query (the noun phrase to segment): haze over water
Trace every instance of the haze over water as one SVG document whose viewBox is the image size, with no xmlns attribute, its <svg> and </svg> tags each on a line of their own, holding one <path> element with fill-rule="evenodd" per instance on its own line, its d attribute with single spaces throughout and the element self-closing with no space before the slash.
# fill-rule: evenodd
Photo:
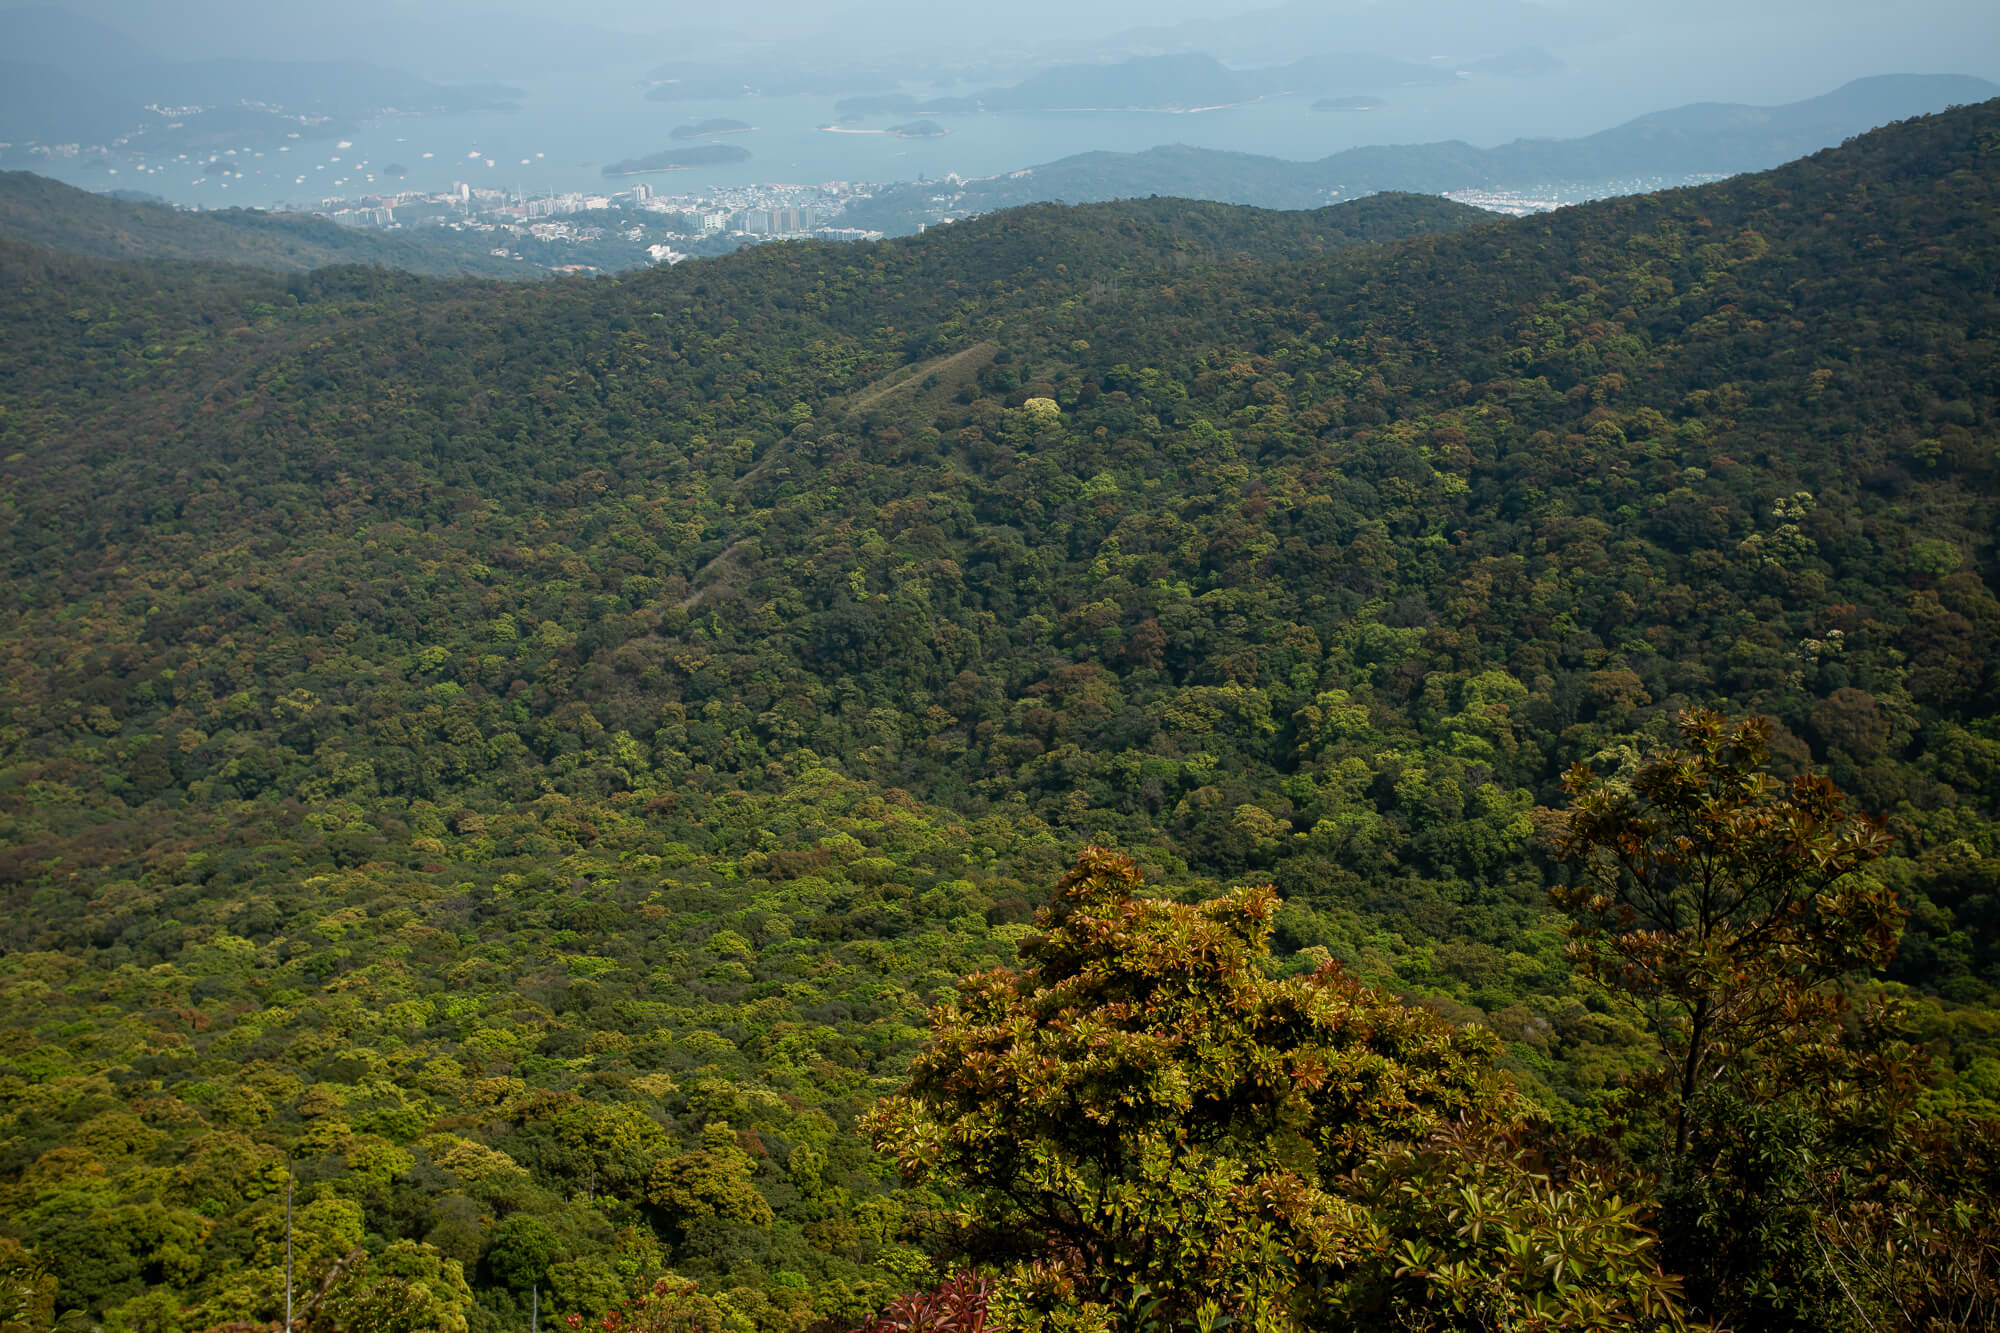
<svg viewBox="0 0 2000 1333">
<path fill-rule="evenodd" d="M 1629 26 L 1635 7 L 1609 3 L 1519 7 L 1543 18 L 1543 28 L 1522 34 L 1550 45 L 1563 71 L 1534 79 L 1481 74 L 1445 84 L 1321 90 L 1378 94 L 1384 105 L 1366 112 L 1315 112 L 1312 92 L 1194 113 L 1136 111 L 922 114 L 949 132 L 936 140 L 822 130 L 837 115 L 832 95 L 648 102 L 645 82 L 666 59 L 702 64 L 701 50 L 728 48 L 750 70 L 744 37 L 713 33 L 597 44 L 594 56 L 533 59 L 447 66 L 449 52 L 391 41 L 307 51 L 230 46 L 226 29 L 213 30 L 218 53 L 297 58 L 370 58 L 446 82 L 483 77 L 520 89 L 519 110 L 358 121 L 334 137 L 260 143 L 222 159 L 241 176 L 209 169 L 205 159 L 54 158 L 33 168 L 89 189 L 128 188 L 199 206 L 298 204 L 398 190 L 441 191 L 455 182 L 534 193 L 626 189 L 633 179 L 606 180 L 602 165 L 671 148 L 674 128 L 713 118 L 744 121 L 757 129 L 717 141 L 749 150 L 749 160 L 639 177 L 668 195 L 763 183 L 879 182 L 1006 173 L 1090 150 L 1135 151 L 1172 143 L 1306 160 L 1358 146 L 1460 139 L 1485 148 L 1516 138 L 1583 136 L 1650 112 L 1705 99 L 1771 105 L 1820 95 L 1855 77 L 1894 72 L 1953 72 L 2000 77 L 1993 22 L 1971 24 L 1954 0 L 1936 0 L 1938 23 L 1913 12 L 1857 38 L 1854 25 L 1804 23 L 1786 0 L 1720 21 L 1716 5 L 1694 0 L 1686 9 Z M 1106 37 L 1119 13 L 1137 23 L 1148 7 L 1110 3 L 1085 9 L 1074 43 L 1059 41 L 1060 25 L 1024 14 L 1015 51 L 980 46 L 970 27 L 954 46 L 947 17 L 902 20 L 913 44 L 904 91 L 919 99 L 977 93 L 1035 65 L 1022 51 L 1033 46 L 1046 60 L 1108 60 L 1122 53 L 1211 41 L 1204 29 L 1180 38 Z M 850 56 L 868 22 L 888 22 L 893 4 L 833 17 L 779 0 L 763 32 L 777 58 L 794 60 L 813 22 L 827 23 L 829 63 Z M 578 21 L 728 24 L 729 17 L 604 1 L 565 16 Z M 1438 32 L 1438 68 L 1451 71 L 1507 35 L 1466 36 L 1448 28 Z M 119 0 L 79 6 L 131 26 L 157 45 L 175 32 Z M 1161 4 L 1158 23 L 1201 15 L 1224 22 L 1258 5 L 1219 0 L 1217 5 Z M 1227 50 L 1215 52 L 1236 67 L 1273 60 L 1268 48 Z M 468 45 L 511 20 L 502 10 L 488 22 L 464 16 Z M 444 20 L 450 4 L 411 6 L 411 22 Z M 881 131 L 913 115 L 852 120 L 847 128 Z M 991 49 L 1002 62 L 979 74 L 966 56 Z M 945 88 L 926 80 L 954 68 L 965 80 Z M 217 10 L 183 3 L 187 14 L 215 23 Z M 1398 59 L 1431 58 L 1406 38 Z M 1361 16 L 1389 14 L 1389 8 L 1346 5 Z M 176 56 L 199 54 L 200 44 L 189 40 Z M 888 75 L 872 91 L 893 91 Z"/>
</svg>

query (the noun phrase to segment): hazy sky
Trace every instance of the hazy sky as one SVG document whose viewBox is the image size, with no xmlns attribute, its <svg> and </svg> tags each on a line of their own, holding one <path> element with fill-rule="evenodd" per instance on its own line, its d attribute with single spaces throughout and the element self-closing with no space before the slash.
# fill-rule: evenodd
<svg viewBox="0 0 2000 1333">
<path fill-rule="evenodd" d="M 693 34 L 722 32 L 744 41 L 782 41 L 815 35 L 847 38 L 842 47 L 870 41 L 897 49 L 994 42 L 1023 47 L 1081 46 L 1124 30 L 1244 16 L 1269 10 L 1352 23 L 1357 49 L 1381 42 L 1380 32 L 1420 32 L 1445 47 L 1469 24 L 1517 11 L 1584 32 L 1699 29 L 1717 54 L 1749 48 L 1771 65 L 1830 51 L 1959 59 L 1965 73 L 1991 73 L 2000 31 L 2000 4 L 1987 0 L 1545 0 L 1539 5 L 1461 0 L 1323 0 L 1285 5 L 1265 0 L 1011 0 L 999 5 L 959 5 L 930 0 L 757 0 L 749 5 L 681 0 L 425 0 L 61 0 L 60 6 L 112 23 L 150 42 L 174 47 L 173 54 L 301 54 L 305 42 L 332 38 L 339 53 L 371 50 L 387 63 L 400 52 L 432 60 L 449 52 L 455 32 L 465 50 L 490 50 L 497 31 L 564 49 L 564 34 L 602 30 L 655 35 L 669 48 Z"/>
<path fill-rule="evenodd" d="M 548 34 L 583 27 L 666 37 L 685 32 L 724 32 L 748 40 L 781 40 L 809 33 L 865 32 L 900 42 L 914 36 L 930 40 L 1005 34 L 1059 40 L 1065 35 L 1100 36 L 1141 24 L 1182 20 L 1270 7 L 1269 0 L 1013 0 L 1003 6 L 956 6 L 923 0 L 760 0 L 754 4 L 688 3 L 684 0 L 568 0 L 556 5 L 510 0 L 354 0 L 341 4 L 305 4 L 295 0 L 60 0 L 59 5 L 154 40 L 208 40 L 226 47 L 263 41 L 273 34 L 339 29 L 354 33 L 463 26 L 469 33 L 506 21 Z"/>
<path fill-rule="evenodd" d="M 983 5 L 927 0 L 214 0 L 0 0 L 0 9 L 42 9 L 11 28 L 46 51 L 28 57 L 0 46 L 0 57 L 60 64 L 81 84 L 113 87 L 132 64 L 214 58 L 371 62 L 448 83 L 499 83 L 518 91 L 511 111 L 380 127 L 389 154 L 413 134 L 438 136 L 423 158 L 486 159 L 503 136 L 524 165 L 547 159 L 578 168 L 657 148 L 669 127 L 714 116 L 745 119 L 765 130 L 748 171 L 759 180 L 900 180 L 952 172 L 989 175 L 1096 149 L 1131 151 L 1174 143 L 1307 160 L 1352 146 L 1463 140 L 1486 147 L 1522 137 L 1574 138 L 1651 113 L 1705 101 L 1777 105 L 1822 96 L 1859 77 L 1890 74 L 1964 74 L 2000 83 L 2000 0 L 1109 0 L 1015 0 Z M 1317 92 L 1381 95 L 1384 105 L 1363 117 L 1315 113 L 1312 88 L 1199 116 L 1152 112 L 965 114 L 925 142 L 818 133 L 843 95 L 893 92 L 960 95 L 1016 83 L 1053 65 L 1199 51 L 1238 68 L 1289 64 L 1311 56 L 1378 56 L 1388 61 L 1331 61 L 1303 78 L 1371 80 Z"/>
<path fill-rule="evenodd" d="M 1551 51 L 1567 68 L 1562 87 L 1541 89 L 1574 110 L 1551 130 L 1579 134 L 1643 112 L 1705 99 L 1773 103 L 1817 95 L 1859 76 L 1890 73 L 1962 73 L 2000 80 L 2000 3 L 1995 0 L 1376 0 L 1008 0 L 1003 4 L 951 4 L 933 0 L 702 0 L 183 0 L 56 0 L 56 7 L 112 25 L 172 60 L 209 56 L 366 60 L 445 80 L 531 81 L 537 74 L 594 72 L 628 84 L 648 67 L 670 63 L 724 68 L 751 83 L 785 70 L 867 69 L 872 83 L 955 81 L 975 87 L 1013 81 L 1035 68 L 1066 60 L 1107 60 L 1159 50 L 1202 50 L 1236 65 L 1270 64 L 1334 51 L 1465 62 L 1531 45 Z M 1477 139 L 1483 126 L 1469 123 L 1452 134 Z"/>
</svg>

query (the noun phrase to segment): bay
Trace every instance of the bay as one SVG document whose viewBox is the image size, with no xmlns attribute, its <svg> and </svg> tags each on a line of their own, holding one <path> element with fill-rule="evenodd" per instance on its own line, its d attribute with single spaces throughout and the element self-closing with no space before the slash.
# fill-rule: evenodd
<svg viewBox="0 0 2000 1333">
<path fill-rule="evenodd" d="M 1199 112 L 1106 111 L 928 114 L 949 132 L 938 139 L 909 139 L 881 132 L 911 116 L 888 115 L 845 123 L 843 133 L 822 128 L 837 120 L 834 96 L 767 96 L 658 102 L 646 99 L 647 60 L 585 74 L 554 74 L 515 82 L 524 92 L 517 110 L 420 117 L 386 117 L 344 129 L 337 138 L 306 137 L 247 145 L 214 161 L 161 159 L 138 152 L 38 161 L 33 169 L 88 189 L 128 188 L 194 206 L 320 207 L 330 200 L 406 190 L 440 193 L 461 180 L 477 188 L 525 192 L 615 192 L 634 183 L 602 176 L 603 165 L 668 149 L 674 128 L 711 119 L 741 120 L 756 128 L 726 140 L 750 151 L 751 159 L 644 177 L 660 195 L 709 195 L 759 184 L 883 183 L 997 175 L 1087 151 L 1136 151 L 1172 143 L 1306 160 L 1358 146 L 1463 139 L 1484 147 L 1522 136 L 1567 136 L 1591 132 L 1658 107 L 1622 77 L 1623 62 L 1585 63 L 1547 80 L 1461 79 L 1434 85 L 1373 89 L 1384 105 L 1369 111 L 1314 111 L 1323 90 Z M 899 90 L 924 98 L 970 91 L 912 83 Z M 1703 88 L 1761 101 L 1749 87 L 1727 89 Z"/>
</svg>

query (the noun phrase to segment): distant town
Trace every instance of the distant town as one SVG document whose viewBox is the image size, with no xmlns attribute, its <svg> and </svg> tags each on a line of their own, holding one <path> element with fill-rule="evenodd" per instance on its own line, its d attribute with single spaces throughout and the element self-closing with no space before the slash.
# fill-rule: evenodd
<svg viewBox="0 0 2000 1333">
<path fill-rule="evenodd" d="M 391 232 L 436 230 L 496 257 L 555 273 L 607 273 L 725 254 L 750 244 L 789 239 L 872 241 L 964 219 L 993 205 L 976 193 L 980 182 L 949 174 L 933 180 L 884 185 L 836 180 L 813 185 L 759 183 L 672 194 L 647 181 L 604 192 L 492 188 L 459 181 L 443 192 L 385 189 L 272 202 L 272 211 L 318 216 L 345 226 Z M 1445 197 L 1494 212 L 1519 216 L 1612 196 L 1703 183 L 1721 177 L 1705 174 L 1548 184 L 1521 189 L 1465 189 L 1445 191 Z M 74 155 L 75 145 L 34 149 L 47 159 Z M 210 155 L 210 170 L 225 173 L 228 154 Z M 128 197 L 155 198 L 140 191 L 125 191 Z M 392 166 L 384 171 L 392 180 L 402 169 Z"/>
<path fill-rule="evenodd" d="M 717 187 L 691 193 L 667 193 L 656 183 L 641 181 L 607 192 L 535 190 L 456 183 L 443 192 L 383 188 L 369 174 L 370 192 L 273 202 L 272 210 L 313 215 L 350 227 L 396 232 L 432 230 L 452 234 L 462 246 L 536 270 L 560 273 L 608 273 L 724 254 L 748 245 L 785 239 L 872 240 L 964 219 L 996 205 L 978 182 L 951 174 L 929 181 L 875 184 L 836 180 L 810 185 L 770 183 Z M 1490 211 L 1519 216 L 1612 196 L 1704 183 L 1720 176 L 1675 174 L 1537 185 L 1519 189 L 1476 188 L 1444 191 L 1445 197 Z M 208 155 L 206 170 L 244 182 L 234 149 Z M 94 151 L 67 145 L 28 150 L 55 160 Z M 393 165 L 379 170 L 392 182 L 404 171 Z M 722 133 L 717 124 L 691 127 L 703 134 Z M 1335 190 L 1326 202 L 1339 202 L 1343 192 Z"/>
<path fill-rule="evenodd" d="M 1510 216 L 1524 216 L 1602 199 L 1698 185 L 1725 179 L 1719 173 L 1675 173 L 1590 182 L 1565 182 L 1518 190 L 1492 189 L 1464 189 L 1443 192 L 1445 197 L 1467 205 Z"/>
<path fill-rule="evenodd" d="M 643 182 L 612 193 L 530 192 L 456 184 L 444 193 L 404 192 L 325 198 L 289 210 L 316 214 L 348 226 L 392 230 L 435 228 L 490 238 L 490 253 L 562 271 L 592 271 L 631 267 L 641 263 L 674 264 L 694 256 L 724 253 L 747 244 L 779 239 L 880 240 L 881 231 L 841 225 L 841 215 L 855 201 L 870 198 L 875 187 L 836 180 L 818 185 L 765 184 L 723 188 L 697 194 L 666 194 Z M 573 263 L 552 263 L 555 248 L 574 251 Z"/>
<path fill-rule="evenodd" d="M 668 194 L 645 182 L 612 192 L 538 192 L 478 187 L 462 182 L 441 193 L 410 191 L 337 196 L 280 205 L 285 211 L 310 213 L 347 226 L 394 231 L 434 228 L 485 240 L 489 254 L 557 272 L 607 272 L 723 254 L 750 244 L 789 239 L 852 241 L 883 239 L 884 230 L 847 223 L 850 212 L 878 220 L 889 214 L 882 207 L 862 208 L 887 191 L 897 202 L 898 230 L 917 230 L 961 219 L 974 211 L 960 191 L 970 183 L 953 174 L 924 186 L 885 186 L 836 180 L 815 185 L 757 184 L 717 188 L 702 193 Z M 1696 183 L 1716 178 L 1680 176 L 1544 186 L 1523 190 L 1457 190 L 1445 197 L 1500 213 L 1516 215 L 1545 211 L 1606 196 Z"/>
<path fill-rule="evenodd" d="M 690 154 L 743 151 L 703 144 L 606 166 L 602 189 L 567 191 L 458 183 L 443 191 L 401 189 L 409 169 L 394 162 L 374 167 L 344 138 L 331 142 L 332 153 L 309 169 L 328 173 L 317 197 L 301 198 L 267 176 L 314 129 L 302 121 L 266 153 L 253 147 L 210 146 L 170 157 L 124 138 L 101 145 L 0 143 L 0 159 L 36 167 L 72 162 L 133 183 L 171 171 L 227 189 L 276 185 L 287 197 L 268 205 L 275 211 L 316 215 L 353 228 L 449 234 L 454 248 L 552 273 L 607 273 L 724 254 L 747 245 L 787 239 L 858 241 L 917 232 L 1021 201 L 1009 183 L 1039 173 L 1033 168 L 976 180 L 953 174 L 891 183 L 747 184 L 668 194 L 659 180 L 630 181 L 632 175 L 672 176 Z M 1518 216 L 1617 195 L 1705 183 L 1718 174 L 1657 173 L 1618 179 L 1445 189 L 1444 197 L 1491 211 Z M 1168 164 L 1155 173 L 1154 192 L 1212 198 L 1217 183 L 1200 169 Z M 712 119 L 678 127 L 675 140 L 708 139 L 752 131 L 749 121 Z M 206 107 L 149 106 L 171 132 Z M 290 158 L 298 173 L 291 183 L 312 190 L 305 162 Z M 1348 191 L 1321 187 L 1317 203 L 1341 202 Z M 467 165 L 496 166 L 493 158 L 473 148 Z M 864 134 L 939 129 L 927 122 Z M 126 194 L 156 200 L 141 187 Z M 154 143 L 154 150 L 195 145 Z M 1275 180 L 1288 183 L 1281 162 Z"/>
</svg>

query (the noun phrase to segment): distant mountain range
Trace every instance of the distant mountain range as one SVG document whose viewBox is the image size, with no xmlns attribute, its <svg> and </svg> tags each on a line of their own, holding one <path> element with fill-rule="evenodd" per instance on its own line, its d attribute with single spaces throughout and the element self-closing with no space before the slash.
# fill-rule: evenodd
<svg viewBox="0 0 2000 1333">
<path fill-rule="evenodd" d="M 1436 64 L 1422 64 L 1361 53 L 1329 54 L 1264 68 L 1232 69 L 1206 53 L 1186 53 L 1138 57 L 1111 64 L 1073 64 L 1042 71 L 1013 86 L 962 97 L 939 99 L 921 104 L 919 109 L 933 112 L 1107 110 L 1184 110 L 1238 104 L 1287 93 L 1324 94 L 1371 92 L 1402 85 L 1450 83 L 1457 77 L 1455 70 Z"/>
<path fill-rule="evenodd" d="M 904 93 L 867 92 L 843 97 L 837 108 L 842 114 L 997 113 L 1093 110 L 1184 110 L 1240 104 L 1285 94 L 1320 95 L 1370 93 L 1401 86 L 1450 84 L 1462 75 L 1449 63 L 1408 61 L 1370 53 L 1336 51 L 1263 67 L 1234 68 L 1203 52 L 1140 55 L 1113 62 L 1062 64 L 1039 70 L 1016 83 L 967 94 L 923 99 Z M 681 64 L 657 68 L 648 95 L 652 101 L 676 101 L 756 95 L 809 94 L 832 95 L 879 87 L 884 75 L 861 72 Z M 1480 63 L 1484 73 L 1508 77 L 1535 75 L 1563 68 L 1549 53 L 1533 48 Z"/>
<path fill-rule="evenodd" d="M 355 61 L 275 61 L 240 59 L 222 59 L 196 62 L 157 63 L 119 71 L 114 77 L 116 84 L 149 102 L 165 105 L 213 105 L 251 101 L 295 111 L 335 115 L 359 115 L 382 110 L 428 113 L 458 112 L 507 106 L 520 96 L 519 90 L 497 85 L 442 86 L 403 71 Z"/>
<path fill-rule="evenodd" d="M 102 144 L 137 131 L 147 118 L 143 102 L 109 92 L 55 65 L 0 59 L 0 141 L 12 143 L 69 143 Z"/>
<path fill-rule="evenodd" d="M 0 11 L 0 50 L 8 59 L 67 68 L 120 69 L 150 62 L 176 63 L 221 58 L 289 62 L 304 53 L 317 60 L 392 63 L 447 81 L 519 76 L 602 64 L 606 53 L 630 50 L 638 34 L 592 25 L 584 14 L 569 11 L 557 16 L 505 0 L 344 0 L 339 4 L 275 3 L 271 0 L 66 0 L 62 6 L 42 5 Z M 677 25 L 675 30 L 690 40 L 706 40 L 708 35 Z"/>
<path fill-rule="evenodd" d="M 494 85 L 443 86 L 406 72 L 352 60 L 293 61 L 229 58 L 188 61 L 168 60 L 118 31 L 59 9 L 27 8 L 0 12 L 0 142 L 99 145 L 147 131 L 160 132 L 169 120 L 147 108 L 207 108 L 207 113 L 255 111 L 346 120 L 390 110 L 414 113 L 460 112 L 511 105 L 519 93 Z M 184 127 L 197 116 L 174 116 Z"/>
<path fill-rule="evenodd" d="M 353 62 L 214 61 L 141 65 L 92 75 L 73 73 L 49 64 L 0 61 L 0 142 L 99 145 L 144 134 L 157 134 L 176 122 L 185 126 L 204 117 L 254 110 L 268 116 L 315 119 L 318 132 L 331 135 L 344 122 L 387 111 L 430 114 L 509 107 L 517 92 L 498 86 L 445 87 L 399 71 Z"/>
<path fill-rule="evenodd" d="M 1294 210 L 1389 190 L 1437 194 L 1450 191 L 1528 189 L 1552 184 L 1729 175 L 1771 167 L 1825 148 L 1882 124 L 1996 96 L 2000 86 L 1968 75 L 1897 75 L 1858 80 L 1822 97 L 1775 107 L 1702 103 L 1648 115 L 1598 134 L 1570 140 L 1525 139 L 1485 150 L 1461 141 L 1357 148 L 1309 162 L 1175 145 L 1135 153 L 1091 152 L 957 187 L 942 206 L 937 182 L 893 187 L 853 214 L 856 224 L 896 233 L 940 216 L 967 216 L 1036 201 L 1091 202 L 1159 194 Z"/>
<path fill-rule="evenodd" d="M 63 7 L 33 6 L 0 10 L 0 48 L 11 62 L 52 66 L 70 72 L 132 67 L 158 61 L 161 54 L 124 32 Z"/>
<path fill-rule="evenodd" d="M 1592 16 L 1577 6 L 1559 7 L 1520 0 L 1403 0 L 1395 4 L 1331 0 L 1294 0 L 1273 7 L 1124 32 L 1106 44 L 1119 49 L 1148 48 L 1164 52 L 1198 50 L 1238 64 L 1271 64 L 1297 58 L 1299 53 L 1346 49 L 1375 50 L 1415 60 L 1447 50 L 1456 60 L 1496 55 L 1528 45 L 1548 45 L 1595 37 L 1621 26 L 1614 18 Z"/>
</svg>

